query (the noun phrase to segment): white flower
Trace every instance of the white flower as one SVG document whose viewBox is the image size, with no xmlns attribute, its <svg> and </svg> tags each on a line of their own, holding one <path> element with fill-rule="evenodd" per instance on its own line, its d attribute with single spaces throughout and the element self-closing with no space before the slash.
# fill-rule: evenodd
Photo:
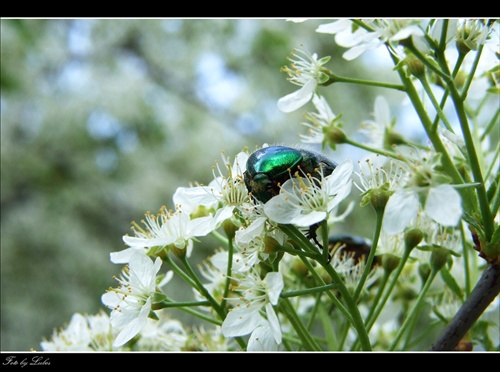
<svg viewBox="0 0 500 372">
<path fill-rule="evenodd" d="M 366 268 L 366 264 L 367 256 L 361 256 L 361 258 L 356 258 L 354 252 L 350 252 L 347 250 L 343 250 L 342 246 L 336 250 L 332 256 L 331 263 L 330 263 L 343 278 L 344 283 L 348 289 L 354 290 L 357 286 Z M 365 291 L 378 277 L 381 272 L 375 265 L 369 272 L 366 283 L 364 285 Z"/>
<path fill-rule="evenodd" d="M 293 52 L 291 57 L 296 57 L 297 59 L 290 58 L 292 68 L 284 67 L 283 71 L 288 73 L 290 82 L 301 87 L 300 89 L 279 99 L 277 103 L 278 108 L 285 113 L 293 112 L 311 100 L 318 84 L 325 83 L 330 77 L 322 71 L 322 66 L 330 60 L 329 55 L 318 60 L 317 53 L 312 54 L 298 49 Z"/>
<path fill-rule="evenodd" d="M 343 59 L 350 60 L 355 59 L 367 50 L 377 48 L 386 43 L 390 44 L 393 43 L 397 45 L 398 42 L 412 36 L 421 36 L 424 34 L 422 30 L 419 26 L 420 20 L 406 19 L 396 19 L 392 20 L 386 19 L 378 19 L 374 20 L 362 20 L 374 30 L 369 31 L 361 27 L 353 28 L 349 20 L 341 20 L 319 26 L 316 31 L 322 33 L 335 34 L 335 42 L 342 47 L 350 48 L 343 55 Z"/>
<path fill-rule="evenodd" d="M 140 337 L 134 348 L 140 351 L 181 351 L 185 346 L 188 339 L 188 335 L 180 321 L 168 318 L 162 311 L 158 320 L 148 318 L 145 326 L 141 332 Z"/>
<path fill-rule="evenodd" d="M 243 262 L 239 270 L 242 271 L 246 271 L 260 262 L 268 258 L 269 254 L 265 252 L 266 248 L 266 238 L 269 237 L 275 240 L 279 244 L 283 245 L 287 237 L 280 230 L 270 226 L 266 217 L 259 216 L 245 228 L 240 228 L 235 235 L 235 241 L 238 247 L 241 248 L 241 254 L 243 258 Z"/>
<path fill-rule="evenodd" d="M 460 20 L 457 25 L 456 38 L 457 43 L 461 43 L 466 46 L 469 50 L 477 50 L 480 45 L 484 45 L 493 27 L 489 27 L 481 20 L 473 19 L 467 19 L 465 20 Z"/>
<path fill-rule="evenodd" d="M 96 315 L 84 315 L 77 313 L 73 315 L 70 322 L 67 327 L 53 332 L 51 340 L 45 340 L 40 344 L 43 351 L 113 351 L 112 343 L 114 336 L 111 328 L 109 316 L 102 310 Z"/>
<path fill-rule="evenodd" d="M 395 122 L 391 117 L 390 108 L 386 99 L 382 96 L 377 96 L 374 103 L 374 120 L 365 120 L 361 125 L 359 132 L 367 136 L 368 137 L 367 146 L 378 148 L 387 148 L 391 146 L 394 140 L 391 136 Z M 386 139 L 389 136 L 390 143 L 386 143 Z"/>
<path fill-rule="evenodd" d="M 70 323 L 66 328 L 59 331 L 55 331 L 50 341 L 44 341 L 40 344 L 43 351 L 91 351 L 90 342 L 91 342 L 90 331 L 85 316 L 76 312 L 72 317 Z"/>
<path fill-rule="evenodd" d="M 123 345 L 139 333 L 145 326 L 151 309 L 152 301 L 152 297 L 156 291 L 156 277 L 160 269 L 162 261 L 158 257 L 153 264 L 151 259 L 143 253 L 136 251 L 130 258 L 129 263 L 122 272 L 122 277 L 118 280 L 120 284 L 118 288 L 113 288 L 101 296 L 102 303 L 112 310 L 110 317 L 112 327 L 120 331 L 113 344 L 115 348 Z"/>
<path fill-rule="evenodd" d="M 155 215 L 148 213 L 145 215 L 146 219 L 142 221 L 146 228 L 143 230 L 134 229 L 136 236 L 134 237 L 127 235 L 123 236 L 123 240 L 130 248 L 117 252 L 112 252 L 110 255 L 112 263 L 127 263 L 136 250 L 144 252 L 146 248 L 159 247 L 165 247 L 172 244 L 179 249 L 187 249 L 187 254 L 189 257 L 193 238 L 207 235 L 214 229 L 213 220 L 210 216 L 191 219 L 189 215 L 179 210 L 175 212 L 169 211 L 163 206 L 159 214 Z"/>
<path fill-rule="evenodd" d="M 354 184 L 363 194 L 367 194 L 369 191 L 383 188 L 390 191 L 394 191 L 402 187 L 408 182 L 409 174 L 407 166 L 402 162 L 387 158 L 378 154 L 371 154 L 358 161 L 359 171 L 355 173 L 358 177 L 360 183 L 354 182 Z"/>
<path fill-rule="evenodd" d="M 203 262 L 204 263 L 198 267 L 203 277 L 209 281 L 204 284 L 205 289 L 218 301 L 222 301 L 227 281 L 228 258 L 229 258 L 228 252 L 222 251 L 216 253 Z M 235 252 L 233 255 L 232 271 L 237 272 L 242 271 L 243 260 L 241 255 Z M 198 290 L 194 290 L 194 296 L 199 301 L 207 300 Z"/>
<path fill-rule="evenodd" d="M 409 153 L 405 156 L 405 161 L 410 168 L 411 176 L 405 186 L 396 190 L 387 202 L 384 213 L 383 228 L 389 234 L 399 233 L 405 229 L 409 224 L 413 222 L 422 209 L 425 214 L 436 222 L 444 226 L 456 226 L 462 217 L 461 199 L 460 194 L 452 185 L 445 183 L 446 177 L 435 170 L 440 163 L 440 157 L 435 154 L 419 153 L 415 154 Z"/>
<path fill-rule="evenodd" d="M 304 175 L 297 178 L 292 178 L 284 183 L 279 194 L 269 200 L 264 206 L 264 210 L 269 219 L 278 223 L 291 224 L 302 227 L 310 226 L 327 218 L 329 213 L 336 207 L 348 196 L 351 190 L 352 182 L 351 178 L 353 170 L 352 162 L 347 160 L 336 167 L 334 171 L 325 178 L 322 173 L 321 179 Z"/>
<path fill-rule="evenodd" d="M 224 164 L 227 170 L 227 177 L 218 165 L 214 168 L 214 178 L 208 186 L 199 186 L 187 188 L 183 187 L 179 187 L 176 191 L 173 198 L 176 205 L 180 205 L 183 209 L 187 208 L 188 213 L 190 213 L 199 206 L 204 206 L 208 208 L 216 209 L 216 213 L 212 218 L 214 227 L 218 227 L 225 220 L 232 217 L 235 209 L 252 209 L 247 189 L 244 182 L 243 174 L 246 169 L 246 163 L 249 155 L 245 152 L 241 152 L 236 155 L 232 166 L 226 156 L 222 156 Z M 215 170 L 219 171 L 217 176 Z"/>
<path fill-rule="evenodd" d="M 280 344 L 282 340 L 282 334 L 278 318 L 272 305 L 276 305 L 284 285 L 281 272 L 269 272 L 263 281 L 257 272 L 253 271 L 249 271 L 239 284 L 237 289 L 241 291 L 241 299 L 237 299 L 229 298 L 228 300 L 242 301 L 237 304 L 228 314 L 222 325 L 222 331 L 225 337 L 236 337 L 246 335 L 255 331 L 259 333 L 262 331 L 259 327 L 267 327 L 273 338 L 276 343 Z M 265 309 L 266 317 L 261 314 L 261 309 Z"/>
<path fill-rule="evenodd" d="M 261 324 L 255 328 L 249 338 L 247 347 L 247 351 L 251 352 L 272 351 L 278 351 L 279 345 L 274 338 L 270 323 L 261 318 Z"/>
<path fill-rule="evenodd" d="M 327 128 L 333 124 L 337 118 L 331 109 L 324 97 L 314 94 L 312 100 L 317 112 L 313 113 L 309 113 L 305 116 L 311 121 L 302 123 L 307 128 L 308 132 L 306 135 L 300 135 L 302 143 L 313 143 L 322 144 L 325 137 L 324 133 L 326 128 Z"/>
</svg>

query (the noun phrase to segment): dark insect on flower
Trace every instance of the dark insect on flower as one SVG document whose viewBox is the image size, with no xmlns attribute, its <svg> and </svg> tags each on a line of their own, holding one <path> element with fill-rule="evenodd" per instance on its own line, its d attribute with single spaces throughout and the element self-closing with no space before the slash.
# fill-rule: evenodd
<svg viewBox="0 0 500 372">
<path fill-rule="evenodd" d="M 308 150 L 282 146 L 269 146 L 257 150 L 249 156 L 244 174 L 244 179 L 247 189 L 255 199 L 265 203 L 273 197 L 279 194 L 281 185 L 294 176 L 308 177 L 314 180 L 318 180 L 331 174 L 338 165 L 320 153 Z M 317 245 L 323 247 L 317 240 L 316 231 L 320 224 L 313 224 L 309 230 L 309 238 L 314 240 Z"/>
<path fill-rule="evenodd" d="M 331 256 L 337 254 L 342 258 L 345 254 L 350 255 L 357 265 L 362 260 L 365 264 L 370 252 L 371 246 L 370 242 L 365 239 L 361 237 L 347 234 L 342 234 L 340 235 L 334 235 L 329 237 L 329 252 Z M 375 256 L 372 264 L 372 268 L 379 263 L 379 258 Z"/>
<path fill-rule="evenodd" d="M 281 185 L 297 173 L 301 176 L 310 174 L 312 177 L 321 178 L 321 172 L 325 177 L 331 174 L 337 165 L 333 162 L 323 155 L 312 151 L 282 146 L 269 146 L 257 150 L 249 156 L 244 174 L 244 180 L 248 190 L 254 198 L 264 203 L 274 196 L 279 194 Z"/>
</svg>

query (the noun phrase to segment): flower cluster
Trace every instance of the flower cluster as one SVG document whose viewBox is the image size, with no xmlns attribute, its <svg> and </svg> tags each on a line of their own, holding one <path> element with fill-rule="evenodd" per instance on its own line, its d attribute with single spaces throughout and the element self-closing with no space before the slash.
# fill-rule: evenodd
<svg viewBox="0 0 500 372">
<path fill-rule="evenodd" d="M 258 351 L 383 350 L 426 350 L 437 335 L 435 330 L 445 328 L 461 307 L 476 312 L 477 304 L 468 309 L 472 288 L 485 270 L 497 268 L 500 261 L 498 165 L 499 147 L 490 140 L 498 122 L 498 58 L 494 69 L 488 62 L 481 66 L 481 53 L 499 25 L 491 20 L 341 20 L 318 26 L 317 33 L 334 34 L 336 43 L 348 49 L 343 56 L 347 61 L 385 45 L 401 84 L 338 77 L 325 67 L 329 60 L 297 48 L 290 57 L 291 66 L 282 69 L 300 89 L 277 100 L 279 110 L 290 113 L 312 101 L 315 111 L 306 113 L 304 143 L 337 149 L 337 145 L 350 146 L 368 152 L 360 157 L 357 170 L 352 158 L 337 163 L 306 149 L 263 146 L 256 157 L 244 150 L 232 159 L 223 152 L 222 161 L 212 168 L 213 179 L 207 184 L 178 188 L 171 199 L 173 210 L 162 207 L 157 215 L 147 212 L 141 225 L 133 224 L 133 236 L 124 235 L 125 250 L 110 253 L 111 262 L 125 265 L 118 286 L 103 294 L 102 303 L 111 310 L 109 319 L 104 313 L 95 318 L 75 315 L 67 329 L 54 333 L 52 340 L 41 343 L 44 350 L 236 350 Z M 352 130 L 336 116 L 326 97 L 319 92 L 338 81 L 395 90 L 406 95 L 400 106 L 380 95 L 375 98 L 372 116 Z M 480 350 L 498 350 L 498 303 L 483 303 L 484 313 L 471 329 L 454 331 L 468 333 L 452 347 L 470 347 Z M 189 330 L 164 315 L 172 307 L 177 307 L 214 326 L 206 332 L 203 326 Z M 194 269 L 191 264 L 196 244 L 209 234 L 223 245 Z M 371 238 L 332 234 L 339 223 L 346 220 L 359 222 Z M 414 140 L 406 132 L 404 106 L 410 104 L 422 128 L 421 136 Z M 174 278 L 191 286 L 193 301 L 175 301 Z M 467 95 L 485 75 L 491 80 L 480 101 Z M 476 53 L 465 82 L 458 79 L 467 54 Z M 375 212 L 371 221 L 355 206 L 353 198 L 359 198 L 359 207 L 371 206 Z M 453 69 L 447 65 L 451 47 L 458 53 Z M 430 323 L 429 329 L 419 331 L 418 322 Z M 436 342 L 444 348 L 449 339 Z M 352 184 L 360 193 L 352 196 Z M 392 113 L 390 103 L 399 109 Z M 492 298 L 492 292 L 479 297 Z"/>
</svg>

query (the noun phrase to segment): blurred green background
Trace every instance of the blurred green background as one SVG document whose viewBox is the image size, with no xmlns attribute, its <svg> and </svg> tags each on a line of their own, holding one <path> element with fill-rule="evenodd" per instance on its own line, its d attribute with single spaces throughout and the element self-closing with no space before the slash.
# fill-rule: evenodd
<svg viewBox="0 0 500 372">
<path fill-rule="evenodd" d="M 335 46 L 332 36 L 314 32 L 317 26 L 328 21 L 315 19 L 302 23 L 287 22 L 283 19 L 1 19 L 1 351 L 39 350 L 42 338 L 49 338 L 54 329 L 64 326 L 75 312 L 95 314 L 103 307 L 99 298 L 108 287 L 117 285 L 111 276 L 119 274 L 122 266 L 110 263 L 109 253 L 126 248 L 121 237 L 130 231 L 131 221 L 140 221 L 146 211 L 157 212 L 162 205 L 173 207 L 171 198 L 176 188 L 194 182 L 208 183 L 212 178 L 212 167 L 222 150 L 232 157 L 244 147 L 252 149 L 265 143 L 298 144 L 304 112 L 312 110 L 310 105 L 290 114 L 281 113 L 275 105 L 278 99 L 296 89 L 280 70 L 295 47 L 302 47 L 321 56 L 332 55 L 328 66 L 340 75 L 368 78 L 373 77 L 374 59 L 369 56 L 348 63 L 341 58 L 344 49 Z M 348 133 L 352 133 L 362 120 L 370 119 L 375 96 L 383 91 L 341 84 L 323 90 L 336 114 L 341 114 Z M 372 213 L 363 208 L 338 227 L 344 231 L 361 234 L 371 230 L 360 213 Z M 206 236 L 196 247 L 193 259 L 200 261 L 216 248 L 216 241 Z M 326 151 L 337 162 L 348 156 L 356 161 L 361 154 L 340 146 L 336 152 Z M 178 300 L 190 295 L 179 282 Z M 396 74 L 385 77 L 379 72 L 376 78 L 391 81 Z M 175 317 L 189 323 L 189 319 L 179 312 Z M 364 61 L 370 61 L 371 71 L 362 68 Z"/>
</svg>

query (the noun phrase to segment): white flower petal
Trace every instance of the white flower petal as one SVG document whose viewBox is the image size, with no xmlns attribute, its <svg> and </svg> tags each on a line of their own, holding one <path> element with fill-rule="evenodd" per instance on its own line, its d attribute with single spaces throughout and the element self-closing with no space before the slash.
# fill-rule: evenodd
<svg viewBox="0 0 500 372">
<path fill-rule="evenodd" d="M 290 223 L 296 226 L 301 227 L 306 227 L 322 221 L 327 217 L 327 213 L 324 211 L 315 211 L 313 210 L 306 213 L 296 215 L 291 221 Z"/>
<path fill-rule="evenodd" d="M 278 317 L 277 316 L 272 305 L 270 303 L 266 304 L 266 313 L 268 320 L 269 326 L 271 330 L 271 332 L 276 343 L 281 344 L 282 338 L 282 334 Z"/>
<path fill-rule="evenodd" d="M 250 224 L 247 228 L 236 231 L 235 239 L 237 243 L 243 244 L 247 244 L 254 240 L 254 238 L 261 235 L 264 229 L 266 220 L 268 220 L 264 217 L 259 217 Z"/>
<path fill-rule="evenodd" d="M 212 193 L 212 187 L 206 186 L 198 186 L 196 187 L 178 187 L 173 195 L 173 199 L 174 205 L 180 205 L 183 211 L 188 214 L 192 213 L 198 206 L 205 206 L 209 208 L 217 206 L 217 200 Z"/>
<path fill-rule="evenodd" d="M 135 247 L 133 248 L 128 248 L 121 251 L 115 252 L 111 252 L 110 255 L 110 260 L 112 263 L 119 264 L 124 264 L 129 263 L 130 258 L 137 250 L 143 251 L 144 248 L 140 247 L 139 248 Z"/>
<path fill-rule="evenodd" d="M 343 189 L 346 184 L 351 184 L 351 179 L 353 171 L 353 165 L 351 160 L 347 159 L 336 167 L 332 174 L 326 177 L 325 176 L 325 180 L 328 184 L 328 189 L 331 195 L 337 194 L 337 192 Z"/>
<path fill-rule="evenodd" d="M 446 226 L 456 226 L 462 215 L 461 200 L 460 195 L 456 189 L 450 185 L 445 184 L 430 188 L 427 198 L 424 210 L 426 214 L 440 224 Z"/>
<path fill-rule="evenodd" d="M 410 36 L 412 35 L 417 36 L 423 36 L 424 34 L 421 28 L 416 25 L 410 25 L 400 30 L 394 35 L 389 39 L 394 40 L 402 40 L 406 39 Z"/>
<path fill-rule="evenodd" d="M 343 20 L 339 20 L 332 22 L 328 23 L 319 25 L 315 31 L 319 33 L 334 34 L 335 34 L 348 28 L 351 27 L 351 21 L 348 19 L 341 19 Z"/>
<path fill-rule="evenodd" d="M 261 317 L 259 313 L 260 305 L 256 306 L 255 305 L 248 308 L 244 304 L 242 308 L 235 308 L 229 312 L 222 325 L 222 332 L 225 337 L 236 337 L 246 335 L 250 333 L 259 325 Z"/>
<path fill-rule="evenodd" d="M 264 280 L 266 282 L 268 289 L 268 294 L 269 300 L 272 305 L 276 305 L 284 285 L 282 274 L 279 272 L 269 272 L 266 276 Z"/>
<path fill-rule="evenodd" d="M 412 219 L 416 217 L 419 207 L 419 202 L 417 196 L 412 192 L 401 189 L 395 192 L 389 199 L 386 205 L 384 214 L 383 227 L 382 225 L 384 231 L 389 234 L 395 234 L 403 231 L 410 223 Z"/>
<path fill-rule="evenodd" d="M 350 181 L 349 183 L 344 185 L 344 187 L 337 191 L 337 193 L 333 199 L 328 202 L 328 211 L 332 210 L 338 205 L 350 194 L 352 188 L 352 184 Z"/>
<path fill-rule="evenodd" d="M 249 339 L 247 347 L 248 352 L 274 351 L 278 351 L 278 346 L 274 338 L 268 325 L 260 325 L 253 331 Z"/>
<path fill-rule="evenodd" d="M 301 210 L 297 204 L 289 202 L 287 194 L 279 194 L 268 201 L 264 206 L 264 212 L 269 219 L 278 223 L 286 224 L 290 224 L 292 220 L 298 216 L 300 216 Z"/>
<path fill-rule="evenodd" d="M 151 298 L 148 298 L 147 302 L 142 308 L 139 316 L 135 318 L 125 326 L 118 335 L 113 343 L 113 347 L 119 347 L 123 345 L 130 340 L 135 336 L 143 329 L 146 324 L 151 307 Z"/>
<path fill-rule="evenodd" d="M 278 108 L 283 112 L 287 113 L 292 112 L 296 110 L 304 105 L 311 100 L 312 97 L 317 85 L 317 81 L 314 79 L 310 79 L 302 88 L 279 99 L 277 103 Z"/>
<path fill-rule="evenodd" d="M 165 246 L 170 244 L 175 241 L 175 237 L 173 236 L 157 238 L 145 238 L 133 237 L 126 235 L 122 239 L 129 247 L 136 248 L 148 248 L 158 246 Z"/>
<path fill-rule="evenodd" d="M 215 221 L 212 216 L 208 216 L 204 217 L 201 217 L 193 219 L 188 222 L 188 226 L 187 237 L 197 237 L 204 236 L 213 231 L 216 227 Z"/>
</svg>

